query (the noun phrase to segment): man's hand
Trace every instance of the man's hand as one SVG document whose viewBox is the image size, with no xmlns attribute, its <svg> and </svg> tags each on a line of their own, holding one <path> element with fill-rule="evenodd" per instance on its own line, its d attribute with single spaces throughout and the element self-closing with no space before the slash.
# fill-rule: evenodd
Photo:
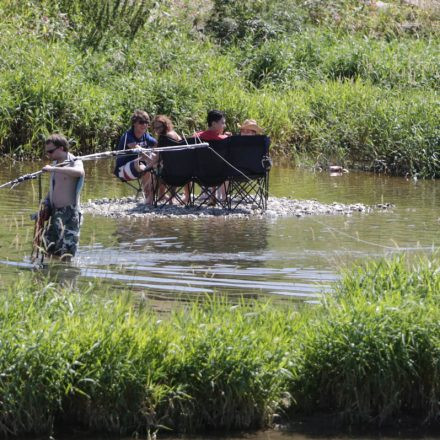
<svg viewBox="0 0 440 440">
<path fill-rule="evenodd" d="M 151 161 L 155 159 L 157 155 L 156 153 L 152 153 L 146 154 L 145 152 L 141 152 L 140 154 L 140 158 L 147 161 Z"/>
<path fill-rule="evenodd" d="M 47 165 L 42 168 L 42 172 L 50 172 L 54 170 L 56 168 L 50 165 Z"/>
</svg>

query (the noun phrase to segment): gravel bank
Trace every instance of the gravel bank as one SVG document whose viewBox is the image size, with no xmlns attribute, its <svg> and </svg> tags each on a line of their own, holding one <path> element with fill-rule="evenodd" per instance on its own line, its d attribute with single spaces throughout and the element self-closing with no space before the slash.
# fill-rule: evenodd
<svg viewBox="0 0 440 440">
<path fill-rule="evenodd" d="M 233 218 L 262 217 L 301 217 L 309 215 L 350 215 L 355 212 L 369 212 L 374 209 L 386 210 L 392 208 L 391 204 L 384 204 L 373 206 L 369 206 L 358 203 L 349 205 L 338 203 L 326 204 L 313 200 L 297 200 L 286 198 L 280 198 L 270 197 L 268 201 L 268 207 L 266 211 L 262 211 L 251 205 L 245 205 L 234 211 L 230 211 L 216 207 L 208 207 L 196 208 L 168 205 L 156 208 L 145 205 L 142 200 L 136 200 L 133 196 L 119 199 L 108 199 L 90 200 L 82 206 L 83 212 L 91 214 L 117 218 L 126 217 L 187 217 L 191 218 L 221 216 Z"/>
</svg>

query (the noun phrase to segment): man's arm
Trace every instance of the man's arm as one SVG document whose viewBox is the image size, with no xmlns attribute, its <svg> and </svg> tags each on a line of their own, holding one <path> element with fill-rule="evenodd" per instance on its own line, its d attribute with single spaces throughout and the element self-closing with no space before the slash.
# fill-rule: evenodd
<svg viewBox="0 0 440 440">
<path fill-rule="evenodd" d="M 44 172 L 54 172 L 64 174 L 71 177 L 80 177 L 85 175 L 83 166 L 82 161 L 75 161 L 73 166 L 56 167 L 56 166 L 47 165 L 41 169 Z"/>
</svg>

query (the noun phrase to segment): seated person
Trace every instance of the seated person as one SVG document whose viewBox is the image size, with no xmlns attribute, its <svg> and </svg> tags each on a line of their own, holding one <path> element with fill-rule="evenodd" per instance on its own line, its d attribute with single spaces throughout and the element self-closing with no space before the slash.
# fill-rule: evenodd
<svg viewBox="0 0 440 440">
<path fill-rule="evenodd" d="M 162 136 L 166 137 L 173 141 L 178 142 L 182 140 L 181 136 L 176 133 L 173 126 L 172 121 L 167 116 L 163 115 L 158 115 L 153 119 L 152 126 L 153 130 L 155 134 L 158 138 Z"/>
<path fill-rule="evenodd" d="M 263 131 L 261 127 L 259 127 L 255 120 L 251 119 L 246 119 L 243 123 L 242 125 L 238 125 L 238 126 L 240 130 L 240 135 L 244 136 L 248 136 L 261 135 Z"/>
<path fill-rule="evenodd" d="M 157 160 L 157 155 L 153 153 L 150 155 L 142 154 L 139 156 L 133 155 L 121 156 L 117 158 L 114 174 L 123 181 L 127 181 L 140 179 L 143 192 L 146 204 L 152 204 L 153 200 L 153 183 L 151 173 L 146 172 L 154 167 Z M 120 139 L 117 149 L 122 150 L 135 148 L 138 146 L 145 148 L 150 148 L 157 145 L 156 139 L 147 133 L 147 128 L 150 122 L 149 115 L 144 111 L 140 110 L 136 110 L 131 117 L 132 127 L 124 133 Z"/>
<path fill-rule="evenodd" d="M 226 123 L 225 116 L 223 112 L 216 110 L 212 110 L 208 112 L 207 119 L 208 129 L 204 131 L 197 132 L 196 134 L 202 141 L 206 142 L 224 139 L 231 135 L 228 132 L 224 133 Z"/>
<path fill-rule="evenodd" d="M 166 147 L 167 139 L 174 142 L 180 142 L 183 138 L 175 132 L 172 122 L 166 115 L 157 115 L 153 120 L 152 124 L 153 130 L 156 136 L 159 140 L 159 147 Z M 190 194 L 189 185 L 185 185 L 184 190 L 184 196 L 181 200 L 185 203 L 189 202 Z M 159 190 L 159 199 L 164 198 L 165 192 L 165 185 L 160 183 Z M 167 199 L 169 204 L 173 204 L 174 201 L 178 201 L 178 198 L 169 197 Z M 175 194 L 175 188 L 170 188 L 173 195 Z"/>
<path fill-rule="evenodd" d="M 240 132 L 239 134 L 242 136 L 251 136 L 262 135 L 264 130 L 260 127 L 258 125 L 254 119 L 246 119 L 243 123 L 242 125 L 238 125 Z M 263 159 L 263 166 L 268 170 L 270 169 L 272 165 L 272 161 L 270 157 L 268 156 Z"/>
<path fill-rule="evenodd" d="M 232 134 L 228 132 L 224 132 L 226 124 L 225 116 L 223 112 L 216 110 L 212 110 L 208 112 L 207 119 L 208 129 L 204 131 L 197 132 L 196 134 L 201 140 L 205 142 L 221 140 L 225 139 Z M 215 188 L 211 188 L 211 192 L 215 193 L 216 197 L 212 197 L 209 204 L 213 206 L 216 204 L 215 199 L 224 200 L 226 196 L 226 191 L 228 187 L 228 182 L 223 182 L 225 183 L 215 190 Z M 205 191 L 205 187 L 201 189 Z"/>
</svg>

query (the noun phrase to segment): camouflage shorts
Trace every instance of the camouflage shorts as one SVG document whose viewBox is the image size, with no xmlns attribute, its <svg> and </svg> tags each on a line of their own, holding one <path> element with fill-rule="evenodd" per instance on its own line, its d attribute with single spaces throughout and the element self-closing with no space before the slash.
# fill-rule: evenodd
<svg viewBox="0 0 440 440">
<path fill-rule="evenodd" d="M 53 210 L 44 234 L 44 238 L 43 245 L 46 252 L 51 255 L 71 257 L 75 255 L 78 246 L 81 215 L 77 207 L 71 205 L 61 208 L 56 208 Z"/>
</svg>

